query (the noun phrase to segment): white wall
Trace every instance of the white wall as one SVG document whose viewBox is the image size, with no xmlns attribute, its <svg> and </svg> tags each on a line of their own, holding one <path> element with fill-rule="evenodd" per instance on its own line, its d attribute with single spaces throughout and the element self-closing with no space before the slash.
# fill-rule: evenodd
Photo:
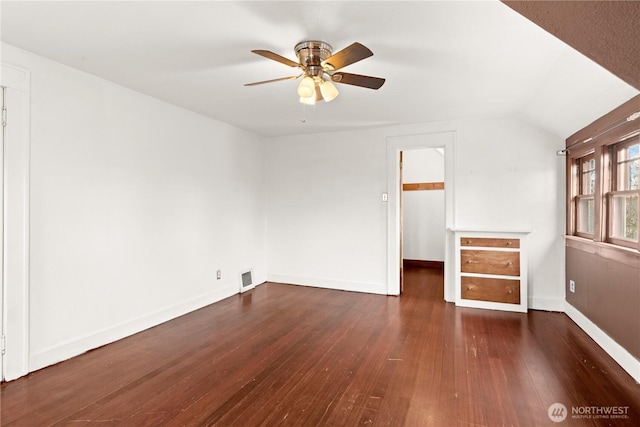
<svg viewBox="0 0 640 427">
<path fill-rule="evenodd" d="M 384 138 L 377 132 L 364 131 L 274 138 L 268 142 L 267 161 L 268 208 L 267 257 L 269 280 L 289 283 L 386 294 L 386 252 L 386 205 L 381 198 L 386 186 L 386 147 Z"/>
<path fill-rule="evenodd" d="M 263 182 L 265 146 L 263 138 L 140 94 L 76 70 L 3 44 L 2 61 L 28 69 L 31 73 L 30 250 L 30 370 L 42 367 L 146 328 L 239 292 L 239 271 L 252 266 L 256 283 L 266 280 L 265 252 L 265 190 Z M 216 269 L 222 269 L 222 280 L 216 280 Z"/>
<path fill-rule="evenodd" d="M 458 142 L 456 161 L 456 228 L 476 228 L 529 230 L 529 306 L 545 310 L 564 311 L 564 261 L 565 203 L 565 158 L 556 155 L 556 151 L 564 148 L 564 140 L 526 122 L 515 119 L 473 120 L 460 122 L 457 128 Z"/>
<path fill-rule="evenodd" d="M 270 138 L 267 149 L 268 229 L 267 236 L 268 278 L 272 280 L 366 292 L 386 293 L 386 251 L 387 209 L 380 196 L 386 190 L 387 137 L 443 131 L 456 131 L 454 222 L 455 228 L 530 229 L 530 307 L 562 311 L 564 284 L 564 256 L 562 235 L 564 228 L 564 158 L 556 157 L 556 151 L 563 148 L 564 140 L 515 117 L 476 120 L 460 120 L 448 123 L 373 129 L 349 132 Z"/>
<path fill-rule="evenodd" d="M 446 236 L 445 213 L 445 190 L 430 190 L 428 191 L 404 191 L 402 204 L 403 220 L 403 258 L 408 260 L 445 261 L 445 244 Z M 445 182 L 444 168 L 444 151 L 435 149 L 403 150 L 403 183 Z"/>
</svg>

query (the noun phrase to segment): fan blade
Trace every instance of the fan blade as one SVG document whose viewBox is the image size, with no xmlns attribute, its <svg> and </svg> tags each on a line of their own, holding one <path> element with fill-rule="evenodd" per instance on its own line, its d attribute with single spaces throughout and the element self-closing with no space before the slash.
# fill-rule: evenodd
<svg viewBox="0 0 640 427">
<path fill-rule="evenodd" d="M 300 67 L 300 64 L 270 51 L 264 50 L 252 50 L 251 52 L 281 63 L 288 66 L 295 67 Z"/>
<path fill-rule="evenodd" d="M 332 81 L 339 83 L 353 85 L 377 90 L 385 83 L 385 79 L 381 78 L 362 75 L 339 72 L 340 73 L 334 73 L 331 77 Z"/>
<path fill-rule="evenodd" d="M 244 86 L 254 86 L 269 83 L 280 81 L 291 80 L 299 78 L 302 74 L 299 75 L 280 78 L 263 81 L 256 82 L 244 84 Z"/>
<path fill-rule="evenodd" d="M 373 52 L 362 44 L 357 42 L 334 54 L 322 62 L 322 66 L 330 70 L 337 70 L 366 58 L 372 56 Z"/>
</svg>

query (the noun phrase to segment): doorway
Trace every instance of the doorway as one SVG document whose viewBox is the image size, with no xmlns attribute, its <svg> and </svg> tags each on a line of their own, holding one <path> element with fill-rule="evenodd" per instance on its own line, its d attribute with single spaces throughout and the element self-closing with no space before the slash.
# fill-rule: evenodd
<svg viewBox="0 0 640 427">
<path fill-rule="evenodd" d="M 427 148 L 401 151 L 401 190 L 400 207 L 401 213 L 400 224 L 402 272 L 406 266 L 434 268 L 442 270 L 444 265 L 446 232 L 445 217 L 445 188 L 444 184 L 445 156 L 444 148 Z M 400 287 L 402 293 L 405 287 L 402 273 Z"/>
<path fill-rule="evenodd" d="M 400 162 L 401 152 L 422 149 L 441 149 L 444 154 L 445 217 L 444 268 L 444 300 L 449 301 L 455 301 L 453 266 L 453 249 L 453 238 L 451 230 L 454 222 L 454 152 L 455 132 L 451 131 L 438 132 L 410 135 L 389 137 L 387 141 L 388 149 L 388 172 L 387 176 L 388 200 L 387 273 L 387 294 L 392 295 L 399 295 L 401 291 L 401 282 L 400 278 L 402 257 L 401 236 L 401 200 L 402 196 Z"/>
</svg>

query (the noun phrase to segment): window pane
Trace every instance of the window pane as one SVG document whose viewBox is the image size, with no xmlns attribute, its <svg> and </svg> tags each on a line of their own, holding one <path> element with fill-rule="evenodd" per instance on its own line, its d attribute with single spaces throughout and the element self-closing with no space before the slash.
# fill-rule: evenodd
<svg viewBox="0 0 640 427">
<path fill-rule="evenodd" d="M 595 160 L 591 155 L 590 158 L 583 158 L 581 166 L 581 183 L 580 194 L 595 194 L 595 180 L 596 176 L 595 169 Z"/>
<path fill-rule="evenodd" d="M 640 158 L 640 143 L 638 144 L 629 145 L 622 148 L 618 151 L 618 161 L 623 161 L 630 160 L 636 158 Z"/>
<path fill-rule="evenodd" d="M 595 170 L 595 159 L 592 157 L 584 160 L 583 161 L 583 171 L 588 171 Z"/>
<path fill-rule="evenodd" d="M 618 150 L 617 159 L 618 166 L 617 167 L 618 172 L 617 181 L 617 190 L 635 190 L 640 188 L 639 184 L 640 158 L 640 144 L 634 144 L 622 148 Z"/>
<path fill-rule="evenodd" d="M 612 237 L 630 240 L 637 241 L 638 237 L 638 203 L 639 199 L 637 194 L 632 195 L 614 195 L 612 198 Z"/>
<path fill-rule="evenodd" d="M 577 206 L 577 231 L 579 232 L 592 234 L 594 230 L 594 220 L 595 204 L 593 198 L 579 198 Z"/>
<path fill-rule="evenodd" d="M 624 162 L 619 164 L 618 169 L 618 190 L 634 190 L 639 189 L 639 179 L 640 159 L 636 159 L 630 161 Z"/>
</svg>

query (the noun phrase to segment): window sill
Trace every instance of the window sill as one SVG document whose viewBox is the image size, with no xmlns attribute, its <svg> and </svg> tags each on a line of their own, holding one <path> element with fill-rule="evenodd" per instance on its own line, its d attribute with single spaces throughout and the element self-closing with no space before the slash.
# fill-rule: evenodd
<svg viewBox="0 0 640 427">
<path fill-rule="evenodd" d="M 640 268 L 640 252 L 637 250 L 603 242 L 595 242 L 591 240 L 571 235 L 565 235 L 566 247 L 568 248 L 572 248 L 596 255 L 603 258 L 619 262 L 632 267 Z"/>
</svg>

